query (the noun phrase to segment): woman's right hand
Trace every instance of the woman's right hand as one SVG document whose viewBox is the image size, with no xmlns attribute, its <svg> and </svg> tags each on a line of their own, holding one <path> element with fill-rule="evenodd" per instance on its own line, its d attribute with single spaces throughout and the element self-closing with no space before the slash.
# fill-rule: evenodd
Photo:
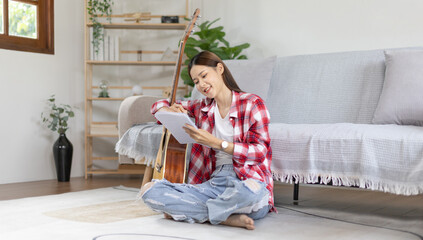
<svg viewBox="0 0 423 240">
<path fill-rule="evenodd" d="M 183 113 L 187 113 L 187 110 L 184 109 L 182 105 L 174 103 L 172 106 L 168 107 L 163 107 L 159 109 L 159 111 L 176 112 Z"/>
</svg>

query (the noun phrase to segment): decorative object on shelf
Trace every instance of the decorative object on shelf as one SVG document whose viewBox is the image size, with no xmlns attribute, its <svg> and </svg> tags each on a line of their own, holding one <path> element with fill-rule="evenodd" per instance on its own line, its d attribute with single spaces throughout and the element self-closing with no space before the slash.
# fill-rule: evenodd
<svg viewBox="0 0 423 240">
<path fill-rule="evenodd" d="M 143 51 L 139 50 L 138 52 L 137 50 L 137 61 L 142 61 L 142 55 Z"/>
<path fill-rule="evenodd" d="M 179 17 L 177 16 L 161 16 L 161 23 L 179 23 Z"/>
<path fill-rule="evenodd" d="M 112 10 L 111 6 L 114 4 L 113 0 L 88 0 L 87 9 L 89 15 L 89 19 L 92 23 L 93 25 L 92 40 L 93 48 L 95 53 L 98 53 L 99 49 L 100 42 L 104 40 L 102 24 L 98 21 L 97 17 L 106 15 L 108 20 L 110 24 L 111 22 L 111 18 Z"/>
<path fill-rule="evenodd" d="M 179 18 L 184 18 L 187 16 L 185 15 L 175 15 L 171 16 L 157 15 L 151 15 L 151 12 L 136 12 L 132 13 L 114 14 L 110 17 L 117 18 L 134 18 L 132 19 L 128 19 L 129 21 L 140 20 L 136 23 L 139 23 L 139 21 L 146 21 L 150 20 L 154 18 L 159 18 L 161 19 L 161 23 L 179 23 Z"/>
<path fill-rule="evenodd" d="M 250 46 L 250 44 L 246 43 L 231 47 L 228 41 L 223 38 L 226 34 L 223 30 L 223 26 L 219 26 L 214 28 L 210 28 L 212 24 L 213 24 L 221 18 L 219 18 L 211 22 L 206 21 L 199 25 L 199 32 L 198 30 L 193 33 L 193 35 L 196 35 L 198 39 L 197 39 L 192 36 L 188 38 L 185 49 L 185 53 L 187 57 L 185 62 L 185 66 L 181 72 L 181 77 L 184 81 L 184 84 L 191 86 L 195 86 L 193 82 L 189 76 L 187 67 L 192 57 L 196 55 L 200 52 L 206 50 L 214 53 L 219 56 L 222 60 L 233 59 L 247 59 L 247 55 L 241 55 L 242 51 Z"/>
<path fill-rule="evenodd" d="M 178 53 L 177 51 L 173 51 L 169 48 L 168 47 L 165 51 L 147 50 L 123 50 L 119 52 L 122 54 L 137 54 L 137 61 L 143 61 L 142 58 L 143 55 L 148 54 L 162 54 L 162 56 L 161 61 L 165 62 L 166 61 L 175 61 L 177 56 L 176 54 Z"/>
<path fill-rule="evenodd" d="M 99 87 L 101 90 L 98 97 L 101 98 L 109 98 L 108 89 L 108 82 L 104 80 L 103 79 L 100 83 Z"/>
<path fill-rule="evenodd" d="M 162 97 L 167 98 L 169 98 L 171 95 L 172 91 L 172 87 L 170 86 L 168 87 L 163 88 L 162 93 Z"/>
<path fill-rule="evenodd" d="M 140 21 L 147 21 L 151 20 L 151 13 L 149 12 L 136 12 L 138 13 L 126 14 L 124 15 L 127 17 L 129 17 L 129 19 L 123 19 L 126 21 L 134 21 L 136 23 L 140 23 Z"/>
<path fill-rule="evenodd" d="M 177 51 L 173 51 L 168 47 L 163 53 L 161 59 L 161 61 L 176 61 L 177 59 L 177 53 L 178 53 Z"/>
<path fill-rule="evenodd" d="M 70 118 L 74 117 L 74 113 L 71 106 L 62 104 L 56 105 L 55 98 L 54 94 L 48 99 L 47 103 L 49 107 L 49 112 L 41 114 L 42 121 L 50 130 L 59 132 L 59 137 L 56 141 L 53 146 L 53 154 L 56 168 L 57 178 L 59 182 L 65 182 L 69 181 L 70 177 L 71 167 L 72 163 L 73 147 L 72 143 L 68 140 L 65 133 L 68 128 L 68 124 L 67 123 Z"/>
<path fill-rule="evenodd" d="M 142 87 L 138 85 L 134 85 L 132 88 L 132 91 L 133 95 L 140 95 L 144 92 L 143 91 Z"/>
</svg>

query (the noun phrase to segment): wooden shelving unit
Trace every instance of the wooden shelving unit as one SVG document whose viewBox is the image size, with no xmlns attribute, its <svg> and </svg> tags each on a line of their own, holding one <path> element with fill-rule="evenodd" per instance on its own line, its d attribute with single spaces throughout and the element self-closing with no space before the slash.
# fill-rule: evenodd
<svg viewBox="0 0 423 240">
<path fill-rule="evenodd" d="M 172 66 L 176 65 L 176 62 L 170 61 L 95 61 L 89 60 L 85 62 L 87 63 L 85 64 L 96 65 L 135 65 L 158 66 Z"/>
<path fill-rule="evenodd" d="M 140 66 L 144 67 L 161 66 L 176 66 L 176 61 L 128 61 L 124 60 L 116 61 L 103 61 L 91 60 L 90 55 L 90 29 L 94 25 L 88 21 L 89 17 L 85 10 L 85 50 L 84 58 L 85 70 L 85 160 L 85 178 L 97 174 L 144 174 L 145 165 L 127 164 L 129 165 L 119 165 L 117 169 L 99 169 L 94 167 L 94 161 L 118 161 L 117 153 L 115 156 L 93 156 L 94 149 L 93 142 L 94 138 L 113 138 L 117 143 L 118 137 L 117 121 L 109 122 L 99 122 L 93 121 L 93 116 L 94 112 L 93 105 L 100 102 L 104 104 L 108 102 L 116 102 L 123 101 L 125 97 L 119 97 L 101 98 L 94 95 L 92 90 L 99 90 L 98 86 L 93 85 L 93 76 L 97 74 L 94 70 L 94 66 L 110 66 L 110 68 L 124 66 Z M 137 30 L 143 30 L 176 31 L 185 30 L 187 24 L 183 23 L 103 23 L 104 29 L 118 29 L 134 31 Z M 132 89 L 132 86 L 116 86 L 112 84 L 108 89 L 128 90 Z M 155 89 L 162 90 L 168 88 L 161 86 L 143 86 L 143 89 Z M 185 15 L 178 15 L 182 21 L 182 16 L 188 17 L 188 0 L 185 0 Z M 86 10 L 88 0 L 84 0 Z M 153 16 L 157 18 L 161 16 Z"/>
<path fill-rule="evenodd" d="M 186 24 L 180 23 L 104 23 L 103 26 L 107 29 L 144 29 L 163 30 L 185 30 Z M 93 27 L 92 23 L 88 23 L 87 26 L 89 27 Z"/>
</svg>

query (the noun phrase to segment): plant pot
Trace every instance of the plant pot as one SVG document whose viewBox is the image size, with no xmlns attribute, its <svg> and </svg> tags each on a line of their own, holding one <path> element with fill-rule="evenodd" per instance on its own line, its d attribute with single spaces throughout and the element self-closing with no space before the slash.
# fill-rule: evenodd
<svg viewBox="0 0 423 240">
<path fill-rule="evenodd" d="M 66 182 L 70 180 L 70 175 L 72 162 L 73 146 L 71 142 L 69 141 L 64 133 L 61 133 L 59 137 L 53 146 L 53 152 L 55 163 L 57 175 L 57 178 L 59 182 Z"/>
</svg>

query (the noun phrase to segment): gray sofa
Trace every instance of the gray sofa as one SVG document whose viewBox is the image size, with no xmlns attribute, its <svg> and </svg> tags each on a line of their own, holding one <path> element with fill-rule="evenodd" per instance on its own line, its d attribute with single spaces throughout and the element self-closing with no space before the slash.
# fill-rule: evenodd
<svg viewBox="0 0 423 240">
<path fill-rule="evenodd" d="M 226 63 L 242 89 L 259 95 L 265 100 L 271 116 L 270 134 L 273 152 L 272 169 L 275 180 L 290 183 L 313 183 L 352 186 L 403 195 L 414 195 L 423 193 L 423 107 L 414 99 L 420 97 L 407 92 L 421 89 L 423 94 L 423 85 L 412 79 L 423 76 L 419 71 L 423 68 L 419 61 L 405 64 L 411 69 L 404 69 L 405 79 L 412 72 L 410 81 L 418 84 L 403 88 L 404 83 L 398 80 L 398 68 L 403 62 L 388 68 L 385 60 L 393 51 L 395 63 L 399 57 L 395 54 L 399 52 L 422 53 L 421 48 L 404 49 L 378 50 L 332 53 L 271 58 L 260 60 L 233 60 Z M 150 106 L 159 98 L 147 96 L 128 97 L 120 107 L 118 123 L 120 136 L 127 134 L 134 125 L 156 121 L 149 112 Z M 120 154 L 120 163 L 134 163 L 133 159 Z M 202 97 L 194 88 L 193 98 Z M 402 56 L 403 60 L 409 61 L 414 57 Z M 406 106 L 402 113 L 399 109 L 401 104 Z M 122 153 L 132 152 L 127 150 L 117 149 Z M 137 160 L 143 162 L 145 158 Z"/>
</svg>

